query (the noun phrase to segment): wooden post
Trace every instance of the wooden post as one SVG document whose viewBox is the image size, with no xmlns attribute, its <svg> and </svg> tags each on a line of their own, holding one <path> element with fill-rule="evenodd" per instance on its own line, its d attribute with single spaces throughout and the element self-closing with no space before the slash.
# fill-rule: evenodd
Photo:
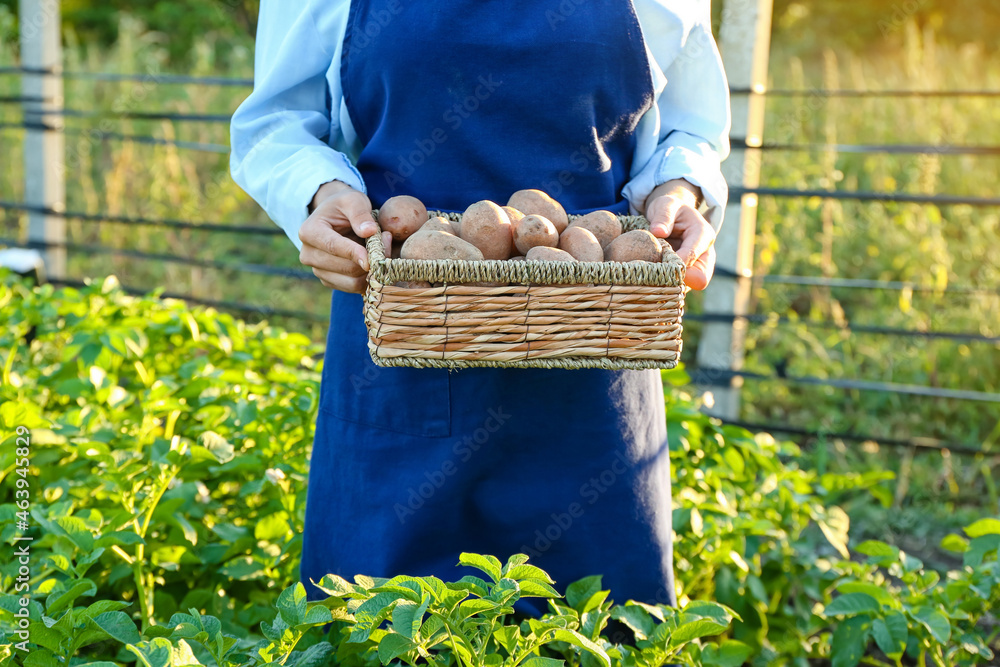
<svg viewBox="0 0 1000 667">
<path fill-rule="evenodd" d="M 65 219 L 49 212 L 65 212 L 65 150 L 62 116 L 58 113 L 63 107 L 61 20 L 59 0 L 19 0 L 19 21 L 22 67 L 26 70 L 22 78 L 22 88 L 24 120 L 27 125 L 24 147 L 25 183 L 24 197 L 27 205 L 33 208 L 29 212 L 29 242 L 49 244 L 62 244 L 66 242 Z M 66 276 L 66 251 L 64 247 L 42 246 L 48 276 L 61 278 Z"/>
<path fill-rule="evenodd" d="M 732 94 L 732 136 L 746 139 L 750 146 L 760 146 L 764 127 L 765 99 L 762 94 L 766 87 L 773 0 L 726 0 L 723 8 L 719 46 L 731 88 L 756 92 Z M 716 274 L 704 295 L 704 314 L 746 314 L 753 265 L 757 202 L 755 194 L 731 198 L 716 244 L 718 268 L 736 273 L 737 278 Z M 728 372 L 742 368 L 744 353 L 745 320 L 731 322 L 705 322 L 700 342 L 697 362 L 700 372 L 696 380 L 704 389 L 712 391 L 715 401 L 706 411 L 723 418 L 738 419 L 740 412 L 741 378 L 732 378 Z M 759 186 L 761 151 L 734 144 L 730 156 L 723 165 L 723 173 L 731 188 Z"/>
</svg>

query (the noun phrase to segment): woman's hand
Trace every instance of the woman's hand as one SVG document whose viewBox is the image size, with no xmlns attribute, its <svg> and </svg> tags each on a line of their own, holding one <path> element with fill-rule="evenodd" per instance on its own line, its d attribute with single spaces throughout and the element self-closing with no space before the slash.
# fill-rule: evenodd
<svg viewBox="0 0 1000 667">
<path fill-rule="evenodd" d="M 312 268 L 313 272 L 326 287 L 346 292 L 363 293 L 367 284 L 366 277 L 369 269 L 368 256 L 362 241 L 375 233 L 377 226 L 371 214 L 371 202 L 366 195 L 339 181 L 332 181 L 321 186 L 314 197 L 310 207 L 311 214 L 299 230 L 299 237 L 303 244 L 299 257 L 301 263 Z M 391 251 L 391 232 L 382 232 L 387 256 Z"/>
<path fill-rule="evenodd" d="M 672 180 L 658 187 L 652 192 L 646 202 L 645 215 L 650 222 L 650 230 L 656 237 L 668 240 L 686 266 L 685 283 L 694 290 L 703 290 L 709 283 L 714 273 L 716 258 L 714 246 L 716 236 L 713 226 L 697 211 L 698 201 L 702 195 L 700 189 L 684 180 Z"/>
</svg>

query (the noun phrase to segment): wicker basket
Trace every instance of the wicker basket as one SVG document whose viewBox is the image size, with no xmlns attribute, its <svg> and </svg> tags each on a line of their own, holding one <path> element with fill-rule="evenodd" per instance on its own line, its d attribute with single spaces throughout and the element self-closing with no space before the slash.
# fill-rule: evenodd
<svg viewBox="0 0 1000 667">
<path fill-rule="evenodd" d="M 636 369 L 675 367 L 681 354 L 685 266 L 665 241 L 663 263 L 414 260 L 386 258 L 380 232 L 367 239 L 370 267 L 364 308 L 371 358 L 378 366 L 444 367 L 514 367 Z M 644 217 L 620 216 L 624 231 L 650 227 Z M 394 287 L 398 281 L 424 281 L 444 286 L 425 288 Z M 509 286 L 485 287 L 459 283 L 500 282 Z M 462 214 L 430 212 L 457 221 Z"/>
</svg>

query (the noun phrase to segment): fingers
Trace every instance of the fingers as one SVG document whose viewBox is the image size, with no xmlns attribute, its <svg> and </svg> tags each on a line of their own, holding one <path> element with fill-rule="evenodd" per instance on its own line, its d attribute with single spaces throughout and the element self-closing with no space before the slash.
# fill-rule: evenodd
<svg viewBox="0 0 1000 667">
<path fill-rule="evenodd" d="M 348 260 L 365 272 L 369 270 L 367 251 L 361 244 L 345 237 L 323 222 L 311 219 L 306 221 L 300 231 L 299 235 L 303 245 L 299 261 L 308 266 L 322 265 L 323 260 L 318 255 L 325 255 Z"/>
<path fill-rule="evenodd" d="M 703 290 L 707 287 L 713 276 L 716 264 L 716 251 L 713 244 L 704 254 L 697 258 L 691 266 L 687 268 L 685 275 L 685 284 L 693 290 Z"/>
<path fill-rule="evenodd" d="M 713 246 L 716 237 L 714 229 L 701 214 L 689 206 L 684 205 L 677 210 L 674 222 L 674 235 L 681 237 L 681 245 L 676 250 L 677 254 L 687 267 L 691 267 L 697 259 L 701 257 Z"/>
<path fill-rule="evenodd" d="M 313 269 L 313 272 L 324 286 L 333 289 L 345 292 L 354 293 L 363 293 L 367 287 L 367 281 L 366 277 L 354 277 L 342 274 L 317 269 Z"/>
<path fill-rule="evenodd" d="M 378 228 L 371 213 L 372 207 L 369 198 L 363 193 L 354 190 L 350 190 L 339 193 L 325 202 L 333 202 L 338 206 L 340 214 L 349 222 L 351 228 L 358 237 L 367 238 L 376 232 Z"/>
<path fill-rule="evenodd" d="M 366 275 L 366 271 L 354 260 L 325 252 L 313 247 L 304 245 L 299 258 L 301 263 L 314 269 L 326 272 L 336 273 L 351 277 L 362 277 Z"/>
<path fill-rule="evenodd" d="M 675 219 L 680 208 L 684 206 L 684 201 L 677 197 L 667 195 L 658 197 L 651 202 L 646 212 L 646 216 L 650 223 L 650 230 L 653 235 L 659 238 L 668 238 L 674 230 Z"/>
</svg>

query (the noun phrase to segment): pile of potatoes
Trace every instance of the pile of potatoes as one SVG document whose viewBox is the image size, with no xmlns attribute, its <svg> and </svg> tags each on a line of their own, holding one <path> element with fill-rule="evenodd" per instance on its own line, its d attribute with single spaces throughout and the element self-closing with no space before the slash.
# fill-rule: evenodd
<svg viewBox="0 0 1000 667">
<path fill-rule="evenodd" d="M 393 238 L 392 258 L 442 260 L 485 260 L 593 262 L 661 262 L 663 248 L 661 241 L 644 229 L 623 233 L 619 218 L 609 211 L 597 211 L 578 218 L 571 225 L 565 209 L 555 200 L 540 190 L 522 190 L 513 194 L 504 207 L 490 201 L 479 201 L 467 208 L 457 223 L 442 217 L 429 218 L 424 204 L 412 196 L 396 196 L 386 201 L 379 211 L 379 222 L 383 230 L 391 233 Z M 397 283 L 405 287 L 431 287 L 428 282 Z"/>
</svg>

